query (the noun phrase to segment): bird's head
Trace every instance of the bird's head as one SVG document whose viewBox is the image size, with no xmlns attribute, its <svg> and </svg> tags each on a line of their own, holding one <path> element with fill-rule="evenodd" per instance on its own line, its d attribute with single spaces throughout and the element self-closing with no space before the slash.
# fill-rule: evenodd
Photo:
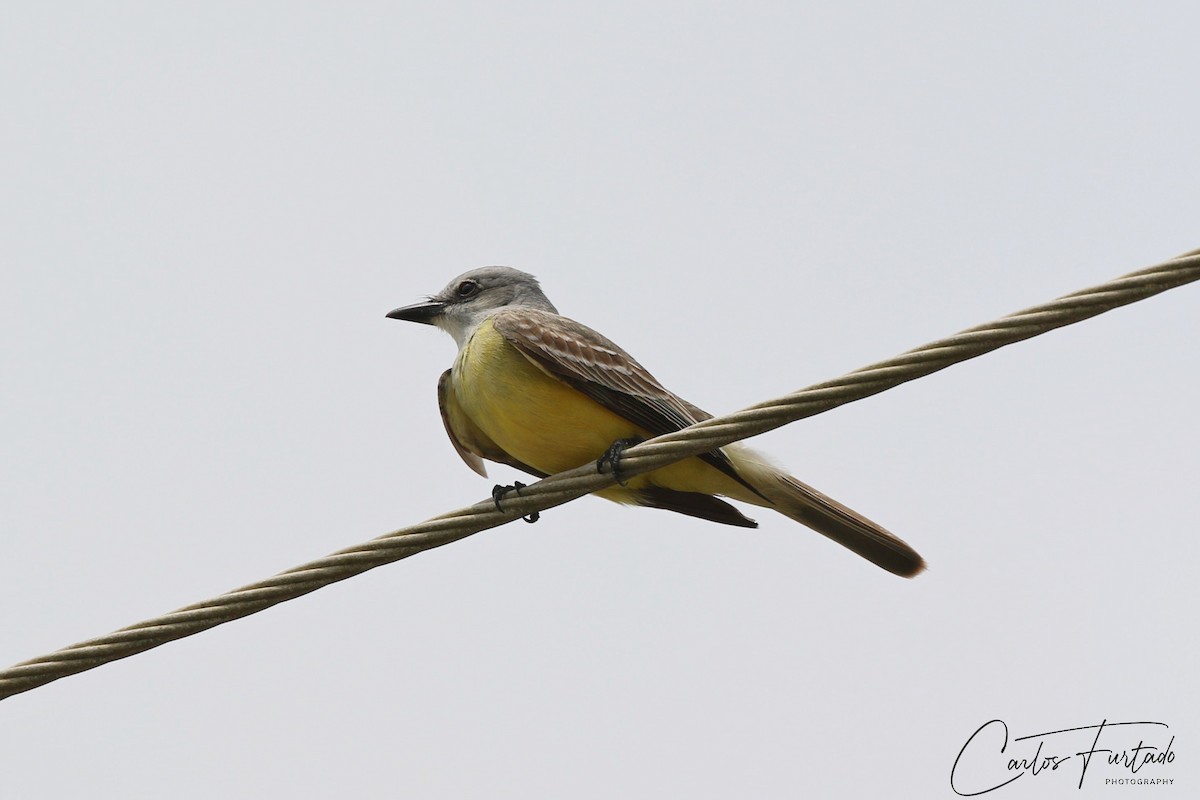
<svg viewBox="0 0 1200 800">
<path fill-rule="evenodd" d="M 497 310 L 510 306 L 532 307 L 555 313 L 556 309 L 544 295 L 537 280 L 533 275 L 506 266 L 489 266 L 471 270 L 456 277 L 440 292 L 419 303 L 395 309 L 387 314 L 388 318 L 434 325 L 450 333 L 461 347 L 480 323 Z"/>
</svg>

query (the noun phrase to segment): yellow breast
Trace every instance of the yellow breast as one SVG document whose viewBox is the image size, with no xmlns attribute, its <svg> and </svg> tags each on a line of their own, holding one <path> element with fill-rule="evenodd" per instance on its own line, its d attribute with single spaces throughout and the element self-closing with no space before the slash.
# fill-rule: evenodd
<svg viewBox="0 0 1200 800">
<path fill-rule="evenodd" d="M 490 321 L 484 321 L 462 349 L 453 367 L 453 386 L 459 404 L 472 421 L 499 446 L 515 458 L 541 471 L 551 474 L 596 460 L 615 440 L 636 437 L 648 437 L 647 432 L 607 409 L 536 366 L 494 329 Z"/>
<path fill-rule="evenodd" d="M 497 446 L 521 462 L 549 475 L 596 461 L 615 441 L 633 438 L 650 438 L 649 432 L 604 407 L 534 364 L 497 332 L 490 321 L 483 322 L 460 352 L 452 369 L 452 386 L 461 411 Z M 745 491 L 742 486 L 698 458 L 690 458 L 628 480 L 627 488 L 618 485 L 596 493 L 616 502 L 634 502 L 632 491 L 649 484 L 677 490 L 721 494 L 758 503 L 757 497 Z"/>
</svg>

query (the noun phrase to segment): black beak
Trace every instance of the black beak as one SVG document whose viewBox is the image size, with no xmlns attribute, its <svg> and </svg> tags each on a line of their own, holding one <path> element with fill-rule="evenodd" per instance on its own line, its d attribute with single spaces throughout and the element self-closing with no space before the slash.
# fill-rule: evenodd
<svg viewBox="0 0 1200 800">
<path fill-rule="evenodd" d="M 386 318 L 429 324 L 434 324 L 434 320 L 443 313 L 445 303 L 432 299 L 427 301 L 395 309 L 387 314 Z"/>
</svg>

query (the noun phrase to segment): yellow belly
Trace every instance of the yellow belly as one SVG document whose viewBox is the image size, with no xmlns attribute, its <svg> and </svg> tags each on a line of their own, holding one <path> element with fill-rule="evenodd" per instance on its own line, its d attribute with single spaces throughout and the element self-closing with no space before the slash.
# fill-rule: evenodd
<svg viewBox="0 0 1200 800">
<path fill-rule="evenodd" d="M 550 475 L 596 461 L 614 441 L 631 438 L 650 438 L 649 432 L 604 407 L 536 366 L 485 321 L 461 350 L 453 368 L 453 385 L 457 400 L 464 413 L 498 446 L 519 461 Z M 736 496 L 742 493 L 738 484 L 698 458 L 691 458 L 630 480 L 629 487 L 635 489 L 648 483 L 673 489 Z M 617 487 L 598 493 L 612 500 L 627 501 L 626 492 Z"/>
</svg>

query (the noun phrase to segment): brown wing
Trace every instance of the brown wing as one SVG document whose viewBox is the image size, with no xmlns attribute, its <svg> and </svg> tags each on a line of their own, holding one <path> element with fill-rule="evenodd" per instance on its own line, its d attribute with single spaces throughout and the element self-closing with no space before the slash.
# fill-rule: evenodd
<svg viewBox="0 0 1200 800">
<path fill-rule="evenodd" d="M 720 523 L 742 527 L 756 528 L 758 523 L 744 515 L 735 507 L 716 497 L 707 494 L 672 490 L 661 487 L 646 487 L 635 492 L 635 500 L 639 505 L 668 510 Z"/>
<path fill-rule="evenodd" d="M 438 380 L 438 394 L 439 408 L 446 432 L 458 454 L 471 469 L 483 477 L 488 477 L 482 458 L 505 464 L 538 477 L 546 477 L 546 473 L 537 470 L 513 458 L 498 446 L 471 421 L 458 404 L 449 386 L 451 370 L 446 370 Z"/>
<path fill-rule="evenodd" d="M 603 406 L 656 435 L 676 431 L 712 416 L 668 391 L 637 361 L 613 342 L 590 328 L 563 316 L 532 308 L 512 307 L 500 310 L 491 319 L 495 330 L 534 363 Z M 757 493 L 736 471 L 728 457 L 721 450 L 713 450 L 699 457 Z"/>
</svg>

